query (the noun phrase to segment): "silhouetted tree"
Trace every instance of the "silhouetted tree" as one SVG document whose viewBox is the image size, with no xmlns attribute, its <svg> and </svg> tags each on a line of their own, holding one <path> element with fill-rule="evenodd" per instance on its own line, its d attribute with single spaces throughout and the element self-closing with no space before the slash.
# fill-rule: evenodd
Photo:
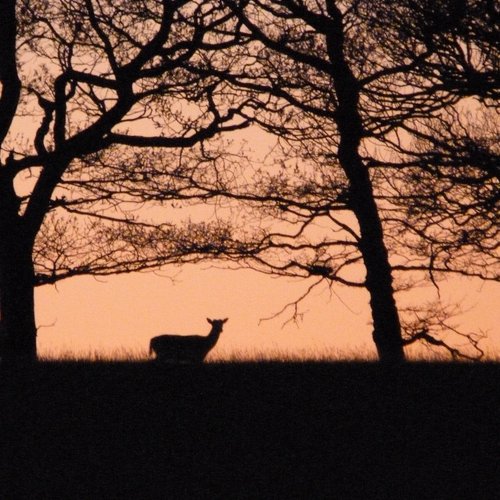
<svg viewBox="0 0 500 500">
<path fill-rule="evenodd" d="M 497 183 L 495 130 L 465 119 L 459 105 L 474 98 L 482 108 L 493 109 L 498 95 L 497 53 L 494 2 L 326 0 L 225 0 L 205 2 L 177 0 L 41 2 L 0 0 L 0 79 L 2 92 L 0 101 L 0 305 L 3 358 L 35 359 L 36 331 L 33 309 L 33 286 L 77 275 L 128 272 L 208 257 L 228 258 L 273 274 L 310 277 L 367 289 L 373 318 L 373 336 L 381 360 L 395 362 L 404 360 L 404 346 L 416 339 L 437 341 L 419 315 L 403 332 L 394 290 L 413 287 L 411 281 L 394 284 L 393 274 L 423 272 L 436 284 L 440 273 L 453 272 L 495 280 Z M 244 127 L 251 121 L 279 137 L 283 153 L 280 166 L 256 168 L 251 178 L 246 164 L 238 177 L 238 158 L 230 158 L 225 143 L 212 140 L 219 133 Z M 227 209 L 248 204 L 252 210 L 239 212 L 244 223 L 237 226 L 228 222 L 175 224 L 167 221 L 157 205 L 225 199 Z M 426 325 L 445 326 L 442 314 L 432 307 Z M 139 217 L 137 206 L 150 208 Z"/>
<path fill-rule="evenodd" d="M 2 359 L 17 361 L 36 359 L 36 328 L 34 314 L 34 286 L 76 275 L 127 272 L 153 267 L 208 251 L 210 246 L 225 236 L 224 226 L 192 223 L 180 230 L 156 213 L 149 221 L 139 218 L 135 209 L 147 202 L 148 188 L 162 182 L 164 199 L 175 199 L 186 186 L 179 181 L 174 188 L 169 179 L 182 179 L 182 167 L 190 160 L 166 153 L 159 162 L 153 148 L 192 148 L 221 132 L 246 126 L 230 93 L 216 75 L 194 76 L 182 68 L 189 61 L 208 68 L 219 49 L 235 43 L 237 32 L 228 13 L 215 2 L 194 2 L 186 0 L 103 1 L 85 0 L 58 2 L 0 0 L 0 63 L 0 143 L 2 151 L 0 169 L 0 306 Z M 193 152 L 191 161 L 203 168 Z"/>
<path fill-rule="evenodd" d="M 446 203 L 446 194 L 440 192 L 438 172 L 422 169 L 423 123 L 432 131 L 432 123 L 447 121 L 444 116 L 456 110 L 461 99 L 476 95 L 489 106 L 499 91 L 495 67 L 494 38 L 489 27 L 482 30 L 476 2 L 458 31 L 454 26 L 462 13 L 460 2 L 395 2 L 341 1 L 307 2 L 292 0 L 244 1 L 226 0 L 244 27 L 246 65 L 219 66 L 231 83 L 260 101 L 254 120 L 281 138 L 287 145 L 282 169 L 269 173 L 258 172 L 254 186 L 239 184 L 229 190 L 232 197 L 258 205 L 280 223 L 261 237 L 261 252 L 249 265 L 271 273 L 298 276 L 310 276 L 355 286 L 364 286 L 369 292 L 374 328 L 374 338 L 381 360 L 403 360 L 403 347 L 418 337 L 425 341 L 429 333 L 403 335 L 395 302 L 392 272 L 425 272 L 434 283 L 438 273 L 453 272 L 495 280 L 493 269 L 484 269 L 481 263 L 467 266 L 465 260 L 474 256 L 470 246 L 465 258 L 455 251 L 456 233 L 450 241 L 451 225 L 439 237 L 413 223 L 419 214 L 414 200 L 433 207 L 441 202 L 443 211 L 418 221 L 433 229 L 432 217 L 446 217 L 450 222 L 457 207 Z M 463 65 L 460 59 L 464 43 L 472 45 L 476 39 L 486 55 L 475 69 L 475 55 L 470 55 Z M 456 204 L 463 200 L 460 185 L 464 171 L 449 181 Z M 495 248 L 488 246 L 495 229 L 484 233 L 482 257 L 494 259 Z M 357 279 L 343 275 L 347 268 L 362 262 L 367 276 Z M 446 258 L 435 258 L 439 254 L 433 238 L 445 245 L 455 264 Z M 450 153 L 453 163 L 466 153 L 459 143 Z M 314 225 L 330 223 L 327 235 L 315 232 Z M 489 177 L 480 189 L 491 194 L 494 178 Z M 420 180 L 426 175 L 433 188 L 425 194 L 426 184 Z M 470 241 L 467 228 L 458 237 Z M 464 74 L 471 71 L 476 75 L 471 79 Z M 219 191 L 224 192 L 227 185 L 222 182 Z M 411 281 L 401 286 L 412 287 Z"/>
<path fill-rule="evenodd" d="M 367 50 L 366 37 L 360 35 L 364 30 L 358 26 L 351 2 L 300 2 L 293 0 L 256 2 L 227 0 L 227 4 L 231 7 L 255 42 L 249 49 L 254 54 L 255 66 L 234 75 L 234 81 L 243 88 L 273 96 L 269 102 L 261 102 L 270 115 L 259 114 L 257 121 L 267 129 L 292 140 L 296 139 L 303 145 L 307 142 L 316 142 L 318 152 L 324 158 L 330 154 L 332 167 L 341 166 L 343 185 L 328 186 L 328 199 L 321 212 L 328 218 L 333 206 L 354 214 L 358 228 L 348 231 L 348 241 L 343 244 L 351 253 L 354 247 L 359 253 L 366 271 L 363 284 L 369 292 L 373 323 L 373 337 L 381 360 L 396 362 L 404 359 L 400 321 L 394 297 L 393 280 L 382 225 L 368 168 L 362 158 L 362 142 L 373 133 L 376 126 L 368 121 L 364 92 L 370 81 L 384 76 L 374 62 L 372 68 L 367 67 L 368 53 L 364 53 L 361 61 L 355 49 Z M 300 264 L 292 261 L 284 267 L 289 270 L 295 267 L 311 274 L 333 274 L 339 277 L 339 268 L 324 259 L 317 258 L 309 264 Z M 281 208 L 294 210 L 298 203 L 282 203 Z M 302 203 L 307 213 L 311 211 L 307 203 Z M 312 219 L 318 217 L 314 206 Z M 301 228 L 296 236 L 305 234 Z M 294 114 L 294 108 L 299 110 L 300 114 Z M 276 120 L 277 112 L 282 117 Z"/>
<path fill-rule="evenodd" d="M 421 256 L 427 255 L 430 274 L 437 267 L 467 275 L 476 275 L 489 279 L 499 279 L 498 257 L 499 149 L 498 109 L 500 48 L 497 41 L 499 8 L 496 3 L 483 1 L 453 2 L 443 0 L 439 2 L 399 1 L 390 7 L 384 2 L 376 3 L 362 12 L 376 30 L 390 60 L 417 60 L 417 53 L 426 54 L 414 66 L 416 77 L 411 80 L 412 87 L 443 105 L 439 112 L 409 117 L 400 127 L 400 135 L 380 138 L 392 155 L 388 162 L 387 156 L 374 163 L 389 170 L 383 177 L 395 190 L 395 202 L 406 209 L 404 224 L 413 239 L 409 246 Z"/>
</svg>

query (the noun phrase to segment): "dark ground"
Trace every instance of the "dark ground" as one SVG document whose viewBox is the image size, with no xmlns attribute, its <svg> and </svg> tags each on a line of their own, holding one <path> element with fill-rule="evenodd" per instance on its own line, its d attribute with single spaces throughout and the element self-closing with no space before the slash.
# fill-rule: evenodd
<svg viewBox="0 0 500 500">
<path fill-rule="evenodd" d="M 400 367 L 385 367 L 370 363 L 296 364 L 212 364 L 201 366 L 159 366 L 152 363 L 41 363 L 20 374 L 0 367 L 0 481 L 0 499 L 101 499 L 177 498 L 238 499 L 333 499 L 354 498 L 435 499 L 500 498 L 500 364 L 410 364 Z"/>
</svg>

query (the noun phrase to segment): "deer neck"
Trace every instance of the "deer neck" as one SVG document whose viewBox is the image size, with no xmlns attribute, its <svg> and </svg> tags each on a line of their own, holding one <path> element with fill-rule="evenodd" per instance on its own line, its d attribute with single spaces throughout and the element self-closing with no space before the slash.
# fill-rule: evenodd
<svg viewBox="0 0 500 500">
<path fill-rule="evenodd" d="M 213 326 L 207 338 L 208 342 L 209 345 L 214 346 L 218 340 L 219 337 L 222 330 L 222 328 L 220 327 Z"/>
</svg>

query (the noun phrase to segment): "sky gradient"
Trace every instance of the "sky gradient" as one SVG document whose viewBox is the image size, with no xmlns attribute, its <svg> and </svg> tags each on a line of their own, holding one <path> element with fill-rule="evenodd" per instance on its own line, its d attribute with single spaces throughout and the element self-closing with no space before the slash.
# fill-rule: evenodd
<svg viewBox="0 0 500 500">
<path fill-rule="evenodd" d="M 291 323 L 282 328 L 282 324 L 290 317 L 290 311 L 273 320 L 258 322 L 263 318 L 273 315 L 290 301 L 299 297 L 307 287 L 307 281 L 284 278 L 275 279 L 249 270 L 234 271 L 211 268 L 207 265 L 186 265 L 182 270 L 173 266 L 158 274 L 146 273 L 102 279 L 76 278 L 37 289 L 38 346 L 41 354 L 69 350 L 80 352 L 132 350 L 146 350 L 150 338 L 161 333 L 196 334 L 207 334 L 210 328 L 205 317 L 214 319 L 230 317 L 213 353 L 223 357 L 238 352 L 272 352 L 278 350 L 298 354 L 304 351 L 317 352 L 334 349 L 350 353 L 357 351 L 375 353 L 375 347 L 371 339 L 370 315 L 367 292 L 335 286 L 333 295 L 326 289 L 313 291 L 299 308 L 304 314 L 298 325 Z M 465 330 L 489 331 L 489 337 L 481 344 L 490 351 L 500 352 L 500 333 L 497 326 L 500 322 L 498 287 L 491 283 L 482 284 L 477 280 L 454 279 L 441 286 L 442 296 L 451 300 L 462 300 L 469 311 L 455 321 Z M 435 295 L 434 288 L 430 287 L 417 292 L 426 298 Z"/>
</svg>

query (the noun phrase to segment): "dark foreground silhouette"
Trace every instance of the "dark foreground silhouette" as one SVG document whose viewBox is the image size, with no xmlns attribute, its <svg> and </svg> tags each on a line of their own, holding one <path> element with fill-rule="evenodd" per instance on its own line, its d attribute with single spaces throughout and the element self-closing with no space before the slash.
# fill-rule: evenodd
<svg viewBox="0 0 500 500">
<path fill-rule="evenodd" d="M 254 499 L 431 498 L 494 498 L 498 491 L 498 467 L 500 407 L 499 364 L 411 364 L 395 368 L 369 364 L 218 364 L 173 366 L 154 363 L 41 363 L 20 374 L 0 368 L 0 451 L 1 457 L 0 498 L 88 498 L 161 498 Z"/>
</svg>

